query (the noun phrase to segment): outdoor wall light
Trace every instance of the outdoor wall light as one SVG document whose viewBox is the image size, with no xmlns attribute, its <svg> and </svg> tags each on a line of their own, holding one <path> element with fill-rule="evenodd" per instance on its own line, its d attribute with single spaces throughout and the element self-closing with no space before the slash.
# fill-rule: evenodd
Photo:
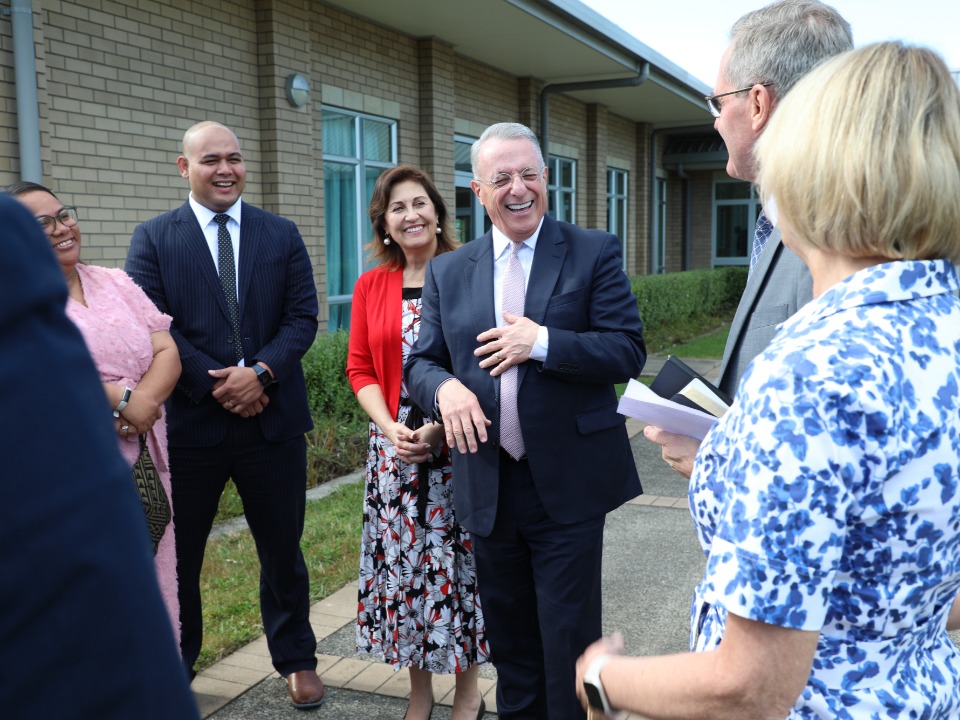
<svg viewBox="0 0 960 720">
<path fill-rule="evenodd" d="M 306 77 L 300 73 L 294 73 L 287 76 L 285 86 L 285 94 L 288 101 L 293 107 L 301 107 L 307 104 L 309 100 L 310 86 Z"/>
</svg>

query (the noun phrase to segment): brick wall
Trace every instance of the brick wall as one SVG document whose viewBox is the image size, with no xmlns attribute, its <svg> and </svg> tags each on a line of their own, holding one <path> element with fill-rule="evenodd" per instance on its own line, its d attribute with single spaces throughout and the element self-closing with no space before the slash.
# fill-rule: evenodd
<svg viewBox="0 0 960 720">
<path fill-rule="evenodd" d="M 209 0 L 202 2 L 147 0 L 33 0 L 44 181 L 66 202 L 80 207 L 86 262 L 122 266 L 135 224 L 182 204 L 189 189 L 175 167 L 184 130 L 199 120 L 216 119 L 237 131 L 249 167 L 245 199 L 296 221 L 311 252 L 325 320 L 325 264 L 322 109 L 325 105 L 397 120 L 399 161 L 420 164 L 433 175 L 446 199 L 454 204 L 453 139 L 455 129 L 470 128 L 473 135 L 494 121 L 517 120 L 540 132 L 541 78 L 516 78 L 458 54 L 440 38 L 415 38 L 312 0 Z M 581 225 L 606 228 L 606 168 L 611 165 L 629 170 L 628 272 L 648 272 L 649 260 L 650 129 L 562 95 L 550 95 L 550 149 L 577 161 L 577 218 Z M 0 121 L 0 184 L 20 179 L 10 19 L 0 22 Z M 283 94 L 286 77 L 296 71 L 305 74 L 312 88 L 310 104 L 292 108 Z M 672 207 L 670 267 L 682 261 L 674 252 L 681 239 L 681 206 Z M 706 220 L 694 219 L 695 247 L 711 230 Z M 709 217 L 697 209 L 694 218 Z"/>
</svg>

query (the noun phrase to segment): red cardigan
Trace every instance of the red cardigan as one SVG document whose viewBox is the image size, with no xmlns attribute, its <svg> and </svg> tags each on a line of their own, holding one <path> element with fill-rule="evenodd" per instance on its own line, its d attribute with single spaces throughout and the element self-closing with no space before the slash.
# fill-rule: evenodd
<svg viewBox="0 0 960 720">
<path fill-rule="evenodd" d="M 402 371 L 402 356 L 400 322 L 402 310 L 402 290 L 403 270 L 391 270 L 379 267 L 363 273 L 354 286 L 346 374 L 355 393 L 367 385 L 376 384 L 380 386 L 392 417 L 396 419 L 398 411 Z"/>
</svg>

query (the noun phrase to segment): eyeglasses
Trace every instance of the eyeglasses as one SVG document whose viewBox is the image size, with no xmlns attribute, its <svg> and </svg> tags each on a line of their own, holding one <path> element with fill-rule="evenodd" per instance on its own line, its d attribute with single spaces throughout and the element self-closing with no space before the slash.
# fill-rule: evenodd
<svg viewBox="0 0 960 720">
<path fill-rule="evenodd" d="M 774 84 L 773 82 L 765 82 L 761 83 L 756 83 L 748 87 L 732 91 L 707 96 L 704 98 L 708 108 L 714 118 L 719 118 L 721 113 L 722 107 L 719 98 L 748 91 L 752 89 L 755 85 L 770 86 Z"/>
<path fill-rule="evenodd" d="M 56 226 L 58 220 L 63 226 L 68 228 L 76 225 L 78 221 L 78 215 L 77 208 L 73 207 L 63 207 L 55 216 L 43 215 L 36 218 L 45 234 L 49 236 L 55 232 Z"/>
<path fill-rule="evenodd" d="M 491 180 L 484 180 L 476 178 L 478 182 L 488 185 L 500 190 L 512 185 L 514 176 L 519 176 L 522 182 L 526 185 L 532 185 L 539 180 L 545 168 L 543 167 L 537 170 L 529 167 L 516 172 L 510 173 L 503 172 L 498 174 Z"/>
</svg>

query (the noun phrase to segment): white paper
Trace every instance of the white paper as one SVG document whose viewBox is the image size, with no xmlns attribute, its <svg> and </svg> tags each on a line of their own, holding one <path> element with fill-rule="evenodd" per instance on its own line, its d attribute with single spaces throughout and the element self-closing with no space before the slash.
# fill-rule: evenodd
<svg viewBox="0 0 960 720">
<path fill-rule="evenodd" d="M 728 405 L 724 402 L 699 378 L 695 378 L 679 393 L 684 397 L 693 402 L 705 410 L 710 414 L 718 418 L 722 417 L 728 409 Z"/>
<path fill-rule="evenodd" d="M 630 380 L 624 393 L 619 401 L 618 412 L 670 432 L 689 436 L 702 440 L 717 418 L 701 411 L 690 408 L 660 397 L 645 385 L 635 380 Z"/>
</svg>

